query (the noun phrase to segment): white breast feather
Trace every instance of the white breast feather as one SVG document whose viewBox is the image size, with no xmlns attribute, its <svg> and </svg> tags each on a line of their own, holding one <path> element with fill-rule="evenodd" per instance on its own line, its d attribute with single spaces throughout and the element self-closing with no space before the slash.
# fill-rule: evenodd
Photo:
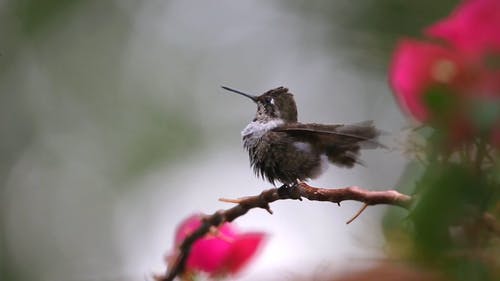
<svg viewBox="0 0 500 281">
<path fill-rule="evenodd" d="M 279 119 L 275 119 L 270 121 L 264 122 L 254 121 L 248 124 L 245 128 L 241 133 L 243 137 L 247 136 L 252 135 L 256 137 L 260 137 L 268 131 L 273 129 L 283 124 L 283 120 Z"/>
<path fill-rule="evenodd" d="M 256 142 L 267 132 L 285 123 L 280 119 L 274 119 L 269 121 L 265 122 L 254 121 L 248 124 L 241 133 L 242 137 L 243 137 L 245 142 L 245 146 L 252 144 Z"/>
</svg>

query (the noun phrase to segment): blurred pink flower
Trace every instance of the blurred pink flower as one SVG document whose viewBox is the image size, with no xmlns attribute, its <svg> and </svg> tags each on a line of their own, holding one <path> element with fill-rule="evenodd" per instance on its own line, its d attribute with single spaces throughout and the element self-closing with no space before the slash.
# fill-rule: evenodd
<svg viewBox="0 0 500 281">
<path fill-rule="evenodd" d="M 426 121 L 429 117 L 429 111 L 424 100 L 424 95 L 433 86 L 441 84 L 452 84 L 457 82 L 464 67 L 459 54 L 454 51 L 439 45 L 410 39 L 404 39 L 399 42 L 395 50 L 390 70 L 390 83 L 396 94 L 396 97 L 401 107 L 416 119 L 422 122 Z"/>
<path fill-rule="evenodd" d="M 443 41 L 421 41 L 409 39 L 404 39 L 399 42 L 395 50 L 390 68 L 390 82 L 400 106 L 415 119 L 421 122 L 433 122 L 438 120 L 440 125 L 444 125 L 451 129 L 450 133 L 458 139 L 475 134 L 478 129 L 476 114 L 472 106 L 477 100 L 489 100 L 500 103 L 500 60 L 494 60 L 500 58 L 500 0 L 468 0 L 459 5 L 451 15 L 428 28 L 425 32 L 428 36 L 440 39 Z M 440 100 L 433 100 L 434 104 L 430 100 L 437 91 Z M 438 105 L 442 101 L 441 107 L 432 108 L 432 105 Z M 497 123 L 491 120 L 483 124 Z"/>
<path fill-rule="evenodd" d="M 194 243 L 189 254 L 186 266 L 187 271 L 192 272 L 205 272 L 212 276 L 223 276 L 229 274 L 235 274 L 241 271 L 255 255 L 262 244 L 265 240 L 266 234 L 257 232 L 251 233 L 241 233 L 232 223 L 225 223 L 219 227 Z M 175 237 L 175 252 L 171 257 L 175 257 L 178 248 L 184 239 L 196 230 L 202 223 L 202 214 L 197 214 L 191 216 L 183 221 L 177 229 Z"/>
<path fill-rule="evenodd" d="M 492 52 L 500 52 L 500 0 L 468 0 L 463 2 L 452 12 L 450 16 L 438 22 L 427 29 L 425 33 L 429 36 L 443 39 L 454 47 L 465 54 L 474 56 Z"/>
</svg>

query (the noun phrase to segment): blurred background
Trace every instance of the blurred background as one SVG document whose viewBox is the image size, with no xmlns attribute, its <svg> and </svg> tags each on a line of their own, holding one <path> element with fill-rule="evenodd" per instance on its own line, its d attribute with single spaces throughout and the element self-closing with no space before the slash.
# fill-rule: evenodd
<svg viewBox="0 0 500 281">
<path fill-rule="evenodd" d="M 373 119 L 380 128 L 390 133 L 385 138 L 391 150 L 365 151 L 363 158 L 366 166 L 348 170 L 333 167 L 312 185 L 331 187 L 357 185 L 370 189 L 394 188 L 407 161 L 397 143 L 405 139 L 399 133 L 409 124 L 396 105 L 387 84 L 387 67 L 394 44 L 401 36 L 419 37 L 421 29 L 449 12 L 458 1 L 345 0 L 327 1 L 239 1 L 27 0 L 2 0 L 0 9 L 0 280 L 82 281 L 91 280 L 145 280 L 151 273 L 164 270 L 163 255 L 172 248 L 174 231 L 178 221 L 195 212 L 211 212 L 231 206 L 217 201 L 221 197 L 231 198 L 257 194 L 269 185 L 253 175 L 241 144 L 240 131 L 253 117 L 256 107 L 248 100 L 221 90 L 220 84 L 257 94 L 278 86 L 286 86 L 295 94 L 301 122 L 348 123 Z M 277 202 L 271 206 L 275 213 L 272 217 L 263 210 L 254 210 L 236 222 L 241 229 L 265 231 L 271 236 L 261 255 L 237 280 L 286 280 L 299 276 L 319 274 L 326 270 L 337 273 L 366 266 L 384 256 L 384 243 L 380 220 L 385 207 L 372 207 L 350 226 L 344 224 L 360 207 L 360 203 L 346 202 L 340 208 L 332 203 L 305 202 Z"/>
</svg>

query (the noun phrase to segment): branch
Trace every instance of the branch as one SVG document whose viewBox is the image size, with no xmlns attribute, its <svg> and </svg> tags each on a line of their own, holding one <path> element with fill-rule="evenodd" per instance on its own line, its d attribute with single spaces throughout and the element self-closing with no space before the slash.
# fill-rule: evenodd
<svg viewBox="0 0 500 281">
<path fill-rule="evenodd" d="M 320 188 L 312 187 L 305 183 L 301 182 L 294 187 L 284 188 L 274 188 L 262 191 L 259 195 L 244 197 L 236 200 L 228 199 L 221 199 L 219 200 L 238 204 L 230 209 L 220 210 L 211 215 L 205 217 L 201 226 L 184 240 L 179 247 L 179 253 L 175 260 L 171 265 L 166 275 L 154 277 L 158 281 L 172 281 L 177 276 L 183 274 L 190 249 L 194 242 L 201 238 L 210 231 L 210 228 L 219 226 L 225 222 L 230 222 L 247 213 L 250 209 L 257 208 L 261 208 L 266 210 L 272 214 L 269 203 L 279 200 L 284 200 L 288 199 L 301 200 L 305 198 L 312 201 L 326 201 L 339 204 L 343 201 L 352 200 L 365 203 L 365 205 L 350 222 L 356 218 L 368 206 L 382 204 L 393 205 L 408 209 L 412 202 L 412 197 L 402 194 L 394 190 L 378 191 L 373 191 L 367 190 L 354 186 L 338 189 Z"/>
</svg>

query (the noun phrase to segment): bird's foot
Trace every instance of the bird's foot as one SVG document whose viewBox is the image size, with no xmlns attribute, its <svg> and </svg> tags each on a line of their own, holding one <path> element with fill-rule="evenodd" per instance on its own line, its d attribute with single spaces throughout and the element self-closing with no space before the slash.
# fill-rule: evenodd
<svg viewBox="0 0 500 281">
<path fill-rule="evenodd" d="M 299 186 L 300 182 L 298 180 L 297 182 L 289 185 L 290 184 L 284 184 L 280 187 L 278 189 L 278 194 L 281 198 L 285 198 L 296 199 L 302 201 L 302 199 L 300 193 Z"/>
<path fill-rule="evenodd" d="M 288 197 L 289 191 L 289 185 L 285 184 L 282 185 L 282 186 L 278 188 L 277 192 L 278 192 L 279 197 Z"/>
</svg>

